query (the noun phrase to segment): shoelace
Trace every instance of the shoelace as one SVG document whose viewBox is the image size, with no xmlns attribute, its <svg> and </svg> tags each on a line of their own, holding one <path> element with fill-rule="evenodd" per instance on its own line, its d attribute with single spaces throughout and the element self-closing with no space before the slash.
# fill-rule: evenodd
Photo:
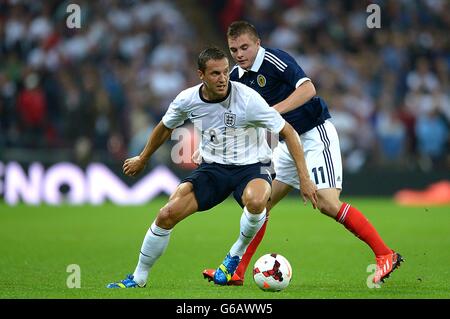
<svg viewBox="0 0 450 319">
<path fill-rule="evenodd" d="M 224 261 L 224 265 L 229 272 L 230 270 L 234 272 L 238 265 L 240 260 L 239 257 L 235 256 L 236 257 L 229 257 Z"/>
<path fill-rule="evenodd" d="M 135 281 L 132 279 L 134 278 L 131 274 L 129 275 L 123 280 L 122 281 L 123 284 L 125 284 L 131 281 Z"/>
</svg>

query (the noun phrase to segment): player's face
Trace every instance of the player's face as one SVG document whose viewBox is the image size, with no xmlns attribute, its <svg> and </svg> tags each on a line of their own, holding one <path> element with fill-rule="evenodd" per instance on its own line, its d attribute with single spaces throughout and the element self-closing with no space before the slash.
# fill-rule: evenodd
<svg viewBox="0 0 450 319">
<path fill-rule="evenodd" d="M 228 44 L 231 55 L 236 63 L 243 69 L 250 69 L 254 62 L 260 45 L 260 40 L 251 35 L 247 33 L 246 33 L 234 38 L 228 38 Z"/>
<path fill-rule="evenodd" d="M 206 62 L 206 67 L 204 72 L 199 70 L 199 76 L 203 83 L 204 84 L 202 93 L 206 93 L 205 97 L 211 100 L 218 99 L 225 97 L 228 91 L 229 79 L 229 65 L 228 60 L 229 59 L 225 58 L 220 60 L 214 60 L 212 59 Z"/>
</svg>

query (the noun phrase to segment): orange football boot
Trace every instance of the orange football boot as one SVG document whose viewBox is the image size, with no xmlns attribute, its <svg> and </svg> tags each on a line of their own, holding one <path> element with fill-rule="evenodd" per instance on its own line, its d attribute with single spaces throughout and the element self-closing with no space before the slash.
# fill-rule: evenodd
<svg viewBox="0 0 450 319">
<path fill-rule="evenodd" d="M 238 286 L 242 286 L 244 281 L 244 280 L 239 277 L 236 273 L 234 273 L 230 281 L 228 281 L 227 285 Z M 208 281 L 209 282 L 214 281 L 214 276 L 216 269 L 205 269 L 202 274 L 203 274 L 204 279 L 207 279 Z"/>
<path fill-rule="evenodd" d="M 377 256 L 376 259 L 377 264 L 376 269 L 375 275 L 372 281 L 376 284 L 379 284 L 389 277 L 394 270 L 400 266 L 400 263 L 404 261 L 403 257 L 398 253 L 392 251 L 392 253 L 385 255 Z"/>
</svg>

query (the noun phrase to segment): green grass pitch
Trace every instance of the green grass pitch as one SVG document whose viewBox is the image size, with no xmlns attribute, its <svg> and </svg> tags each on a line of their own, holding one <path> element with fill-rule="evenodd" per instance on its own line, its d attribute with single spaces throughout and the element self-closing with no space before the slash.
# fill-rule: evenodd
<svg viewBox="0 0 450 319">
<path fill-rule="evenodd" d="M 450 298 L 450 207 L 400 207 L 388 199 L 343 198 L 363 211 L 387 243 L 402 254 L 407 261 L 378 289 L 367 288 L 368 266 L 375 261 L 370 249 L 338 223 L 304 205 L 299 198 L 287 198 L 273 209 L 265 237 L 252 261 L 264 253 L 277 252 L 288 258 L 293 268 L 293 278 L 289 287 L 282 292 L 270 293 L 259 290 L 253 282 L 249 266 L 244 287 L 218 287 L 204 280 L 201 273 L 204 268 L 216 268 L 237 237 L 241 210 L 234 201 L 228 200 L 210 211 L 195 214 L 179 224 L 172 233 L 168 249 L 152 269 L 147 289 L 105 289 L 107 282 L 119 280 L 134 270 L 143 237 L 154 217 L 167 198 L 161 197 L 146 205 L 137 207 L 120 207 L 110 204 L 99 206 L 22 206 L 10 207 L 0 203 L 0 298 L 68 298 L 72 299 L 99 298 L 144 298 L 189 299 L 193 298 L 248 299 L 274 298 L 283 299 L 341 299 L 354 298 L 395 299 L 410 298 L 431 299 Z M 71 273 L 66 270 L 71 263 L 79 266 L 81 288 L 68 288 L 67 281 Z"/>
</svg>

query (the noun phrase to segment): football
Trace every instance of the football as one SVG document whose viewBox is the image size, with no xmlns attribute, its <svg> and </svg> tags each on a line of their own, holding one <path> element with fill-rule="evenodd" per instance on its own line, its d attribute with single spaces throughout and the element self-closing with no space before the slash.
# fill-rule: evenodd
<svg viewBox="0 0 450 319">
<path fill-rule="evenodd" d="M 255 282 L 258 287 L 265 291 L 280 291 L 286 288 L 289 284 L 291 280 L 292 276 L 292 268 L 288 260 L 280 254 L 273 253 L 271 254 L 267 254 L 262 256 L 255 262 L 253 270 L 253 277 Z"/>
</svg>

